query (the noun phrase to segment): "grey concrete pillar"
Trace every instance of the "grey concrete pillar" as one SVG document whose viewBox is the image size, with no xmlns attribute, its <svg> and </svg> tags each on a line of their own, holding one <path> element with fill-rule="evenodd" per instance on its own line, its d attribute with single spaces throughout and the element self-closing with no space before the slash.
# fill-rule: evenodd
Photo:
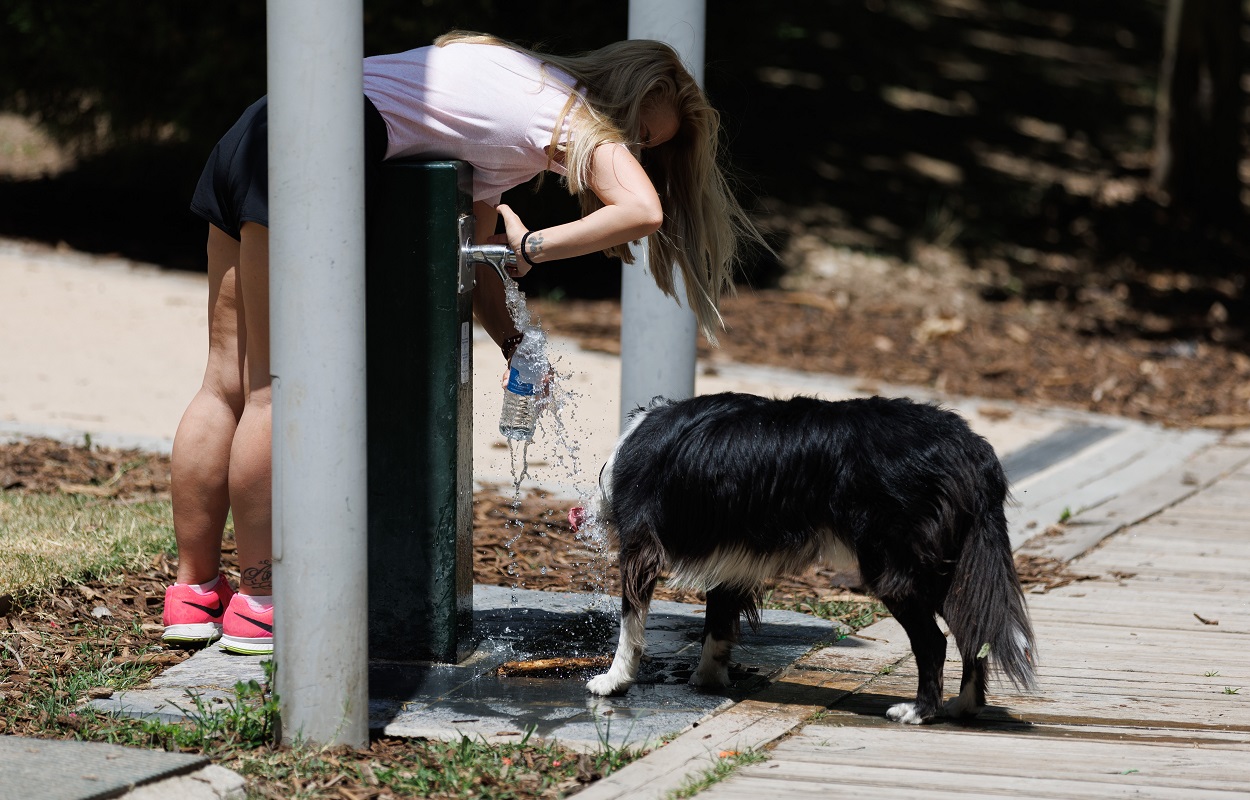
<svg viewBox="0 0 1250 800">
<path fill-rule="evenodd" d="M 647 267 L 645 239 L 634 251 L 636 264 L 622 266 L 621 417 L 622 429 L 629 412 L 659 394 L 680 400 L 694 395 L 697 327 L 694 312 L 685 305 L 684 285 L 680 279 L 675 282 L 680 303 L 661 294 Z M 703 79 L 705 28 L 705 0 L 630 0 L 628 37 L 662 40 L 674 47 L 700 84 Z"/>
<path fill-rule="evenodd" d="M 364 200 L 362 100 L 363 25 L 361 0 L 267 0 L 268 87 L 269 91 L 271 346 L 273 385 L 275 661 L 284 740 L 367 747 L 368 671 L 366 613 L 366 469 Z"/>
</svg>

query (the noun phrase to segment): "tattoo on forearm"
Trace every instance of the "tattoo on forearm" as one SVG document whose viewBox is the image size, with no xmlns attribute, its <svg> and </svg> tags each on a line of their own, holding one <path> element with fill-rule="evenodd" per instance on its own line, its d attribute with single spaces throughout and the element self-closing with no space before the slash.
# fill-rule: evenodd
<svg viewBox="0 0 1250 800">
<path fill-rule="evenodd" d="M 541 232 L 533 232 L 526 240 L 528 254 L 533 255 L 540 254 L 543 250 L 544 237 Z"/>
<path fill-rule="evenodd" d="M 241 584 L 250 588 L 257 594 L 272 594 L 272 568 L 270 560 L 260 561 L 260 566 L 243 570 L 241 574 Z"/>
</svg>

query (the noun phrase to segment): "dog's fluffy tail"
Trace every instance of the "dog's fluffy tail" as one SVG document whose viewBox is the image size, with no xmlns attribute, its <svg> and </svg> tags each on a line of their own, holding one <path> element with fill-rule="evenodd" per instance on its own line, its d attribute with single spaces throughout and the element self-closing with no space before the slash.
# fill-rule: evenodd
<svg viewBox="0 0 1250 800">
<path fill-rule="evenodd" d="M 1035 639 L 1010 548 L 1005 516 L 999 503 L 979 510 L 964 545 L 945 604 L 943 615 L 956 641 L 964 663 L 985 658 L 1018 689 L 1032 691 L 1037 689 Z"/>
</svg>

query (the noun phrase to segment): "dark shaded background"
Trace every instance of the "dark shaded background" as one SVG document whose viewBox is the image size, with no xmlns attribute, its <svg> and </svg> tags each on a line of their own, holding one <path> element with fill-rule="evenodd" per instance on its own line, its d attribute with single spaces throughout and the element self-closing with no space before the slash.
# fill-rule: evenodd
<svg viewBox="0 0 1250 800">
<path fill-rule="evenodd" d="M 1162 52 L 1163 0 L 801 0 L 781 3 L 708 0 L 706 89 L 723 116 L 725 137 L 744 204 L 756 212 L 780 252 L 798 235 L 904 257 L 923 242 L 953 249 L 990 277 L 986 296 L 1064 299 L 1088 283 L 1126 285 L 1134 303 L 1167 313 L 1201 314 L 1217 296 L 1232 314 L 1245 314 L 1246 226 L 1206 226 L 1173 211 L 1148 190 L 1156 84 Z M 202 269 L 203 224 L 185 208 L 206 152 L 245 106 L 264 91 L 264 5 L 256 0 L 186 3 L 3 0 L 6 47 L 0 49 L 0 105 L 41 116 L 50 130 L 84 143 L 77 167 L 53 178 L 0 182 L 0 235 L 50 241 L 185 269 Z M 418 47 L 452 26 L 482 29 L 557 52 L 590 48 L 626 36 L 628 3 L 365 0 L 367 54 Z M 527 283 L 530 293 L 598 297 L 617 294 L 620 270 L 602 258 L 589 257 L 547 269 Z M 538 195 L 522 186 L 505 197 L 534 228 L 575 216 L 575 203 L 551 180 Z M 762 251 L 750 257 L 743 279 L 758 287 L 771 285 L 781 268 Z M 1161 270 L 1195 276 L 1180 293 L 1147 278 Z M 106 115 L 111 135 L 97 137 Z"/>
</svg>

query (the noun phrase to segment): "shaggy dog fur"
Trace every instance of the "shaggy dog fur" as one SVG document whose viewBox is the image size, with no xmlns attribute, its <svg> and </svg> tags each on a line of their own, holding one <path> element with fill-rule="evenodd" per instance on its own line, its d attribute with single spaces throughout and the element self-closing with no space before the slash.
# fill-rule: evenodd
<svg viewBox="0 0 1250 800">
<path fill-rule="evenodd" d="M 866 587 L 885 605 L 907 633 L 918 666 L 919 684 L 915 701 L 890 707 L 888 718 L 905 723 L 922 723 L 940 714 L 946 640 L 934 617 L 941 614 L 953 634 L 964 666 L 960 692 L 944 709 L 954 716 L 976 715 L 986 703 L 987 656 L 1017 688 L 1035 688 L 1033 633 L 1009 545 L 1004 509 L 1008 483 L 992 447 L 953 412 L 903 399 L 872 398 L 833 402 L 804 397 L 782 400 L 728 393 L 675 402 L 659 398 L 635 413 L 601 474 L 601 495 L 593 516 L 606 525 L 619 553 L 622 595 L 620 642 L 609 671 L 590 680 L 587 688 L 596 695 L 622 694 L 633 682 L 643 653 L 645 621 L 656 581 L 667 570 L 672 584 L 706 592 L 705 645 L 691 684 L 711 688 L 727 686 L 730 649 L 738 637 L 741 615 L 758 626 L 758 599 L 765 582 L 780 574 L 800 572 L 818 560 L 855 564 Z"/>
</svg>

